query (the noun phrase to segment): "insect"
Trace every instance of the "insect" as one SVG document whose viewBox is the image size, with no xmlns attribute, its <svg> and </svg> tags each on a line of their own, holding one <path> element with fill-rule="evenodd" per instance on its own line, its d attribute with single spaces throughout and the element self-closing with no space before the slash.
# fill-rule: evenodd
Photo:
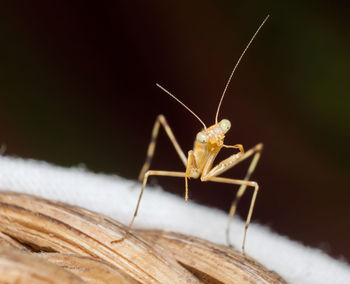
<svg viewBox="0 0 350 284">
<path fill-rule="evenodd" d="M 140 172 L 138 180 L 142 183 L 142 187 L 133 217 L 123 238 L 112 242 L 118 242 L 124 239 L 130 231 L 137 215 L 141 200 L 149 177 L 152 176 L 163 176 L 184 178 L 185 182 L 185 201 L 188 202 L 188 179 L 193 178 L 199 178 L 204 182 L 208 181 L 236 185 L 240 185 L 230 209 L 228 223 L 226 229 L 226 235 L 227 243 L 231 246 L 229 238 L 230 225 L 235 213 L 239 200 L 245 192 L 247 187 L 252 188 L 253 192 L 246 222 L 242 244 L 242 253 L 244 253 L 247 230 L 250 223 L 253 210 L 259 187 L 257 183 L 249 180 L 257 165 L 263 146 L 261 143 L 245 152 L 242 144 L 228 145 L 224 145 L 224 139 L 231 126 L 230 120 L 226 119 L 218 120 L 220 108 L 230 82 L 236 69 L 245 53 L 264 24 L 267 20 L 269 16 L 267 16 L 256 31 L 242 53 L 232 71 L 221 96 L 216 113 L 215 124 L 209 127 L 189 108 L 182 102 L 167 90 L 158 84 L 156 85 L 190 112 L 203 126 L 203 130 L 197 133 L 194 144 L 193 150 L 188 151 L 187 156 L 184 154 L 164 116 L 160 114 L 157 118 L 153 128 L 151 141 L 148 147 L 146 160 Z M 170 171 L 150 170 L 151 162 L 154 154 L 160 126 L 164 128 L 178 155 L 185 167 L 185 172 Z M 220 175 L 251 156 L 253 157 L 244 179 L 236 179 L 220 177 Z M 238 149 L 238 151 L 214 166 L 213 165 L 216 157 L 222 148 Z"/>
</svg>

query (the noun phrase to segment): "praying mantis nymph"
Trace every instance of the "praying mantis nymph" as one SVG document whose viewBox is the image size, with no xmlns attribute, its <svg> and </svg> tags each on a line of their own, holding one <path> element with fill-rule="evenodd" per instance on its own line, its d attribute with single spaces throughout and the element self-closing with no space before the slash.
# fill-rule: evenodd
<svg viewBox="0 0 350 284">
<path fill-rule="evenodd" d="M 124 240 L 131 229 L 137 215 L 139 207 L 149 176 L 159 176 L 180 177 L 185 179 L 185 200 L 188 201 L 188 179 L 193 178 L 199 178 L 204 182 L 208 181 L 213 182 L 224 183 L 236 185 L 240 185 L 235 198 L 232 203 L 229 214 L 229 218 L 226 230 L 226 239 L 228 244 L 231 245 L 229 239 L 230 225 L 235 213 L 239 200 L 245 192 L 247 187 L 254 189 L 246 222 L 242 244 L 242 252 L 244 255 L 247 230 L 250 223 L 253 210 L 259 187 L 257 183 L 250 180 L 250 178 L 257 165 L 264 144 L 260 143 L 246 152 L 241 144 L 229 145 L 224 145 L 224 139 L 231 126 L 230 120 L 224 119 L 218 122 L 218 117 L 221 105 L 229 84 L 237 67 L 247 50 L 262 27 L 269 17 L 267 16 L 256 31 L 243 51 L 232 71 L 221 96 L 217 110 L 214 125 L 207 127 L 204 123 L 194 112 L 167 90 L 158 84 L 155 85 L 173 98 L 197 118 L 203 126 L 203 130 L 196 134 L 193 150 L 188 151 L 187 158 L 179 145 L 171 129 L 163 115 L 158 116 L 154 125 L 152 133 L 152 137 L 148 148 L 146 160 L 140 172 L 138 180 L 142 183 L 142 187 L 133 217 L 124 236 L 120 239 L 112 242 L 118 242 Z M 186 168 L 185 172 L 169 171 L 149 170 L 154 153 L 160 126 L 163 126 L 179 157 Z M 220 177 L 220 175 L 251 156 L 253 157 L 244 179 L 236 179 Z M 238 152 L 233 154 L 213 167 L 214 160 L 223 147 L 228 148 L 238 149 Z"/>
</svg>

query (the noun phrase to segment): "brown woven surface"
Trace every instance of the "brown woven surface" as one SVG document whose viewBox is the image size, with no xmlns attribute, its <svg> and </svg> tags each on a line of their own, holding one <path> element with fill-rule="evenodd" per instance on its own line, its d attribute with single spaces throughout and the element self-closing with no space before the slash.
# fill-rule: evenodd
<svg viewBox="0 0 350 284">
<path fill-rule="evenodd" d="M 275 273 L 268 270 L 252 259 L 231 248 L 221 246 L 196 238 L 168 232 L 152 231 L 137 231 L 132 233 L 124 241 L 116 243 L 111 242 L 122 237 L 125 231 L 125 227 L 111 219 L 84 209 L 27 195 L 0 192 L 0 246 L 0 283 L 285 283 L 285 281 Z"/>
</svg>

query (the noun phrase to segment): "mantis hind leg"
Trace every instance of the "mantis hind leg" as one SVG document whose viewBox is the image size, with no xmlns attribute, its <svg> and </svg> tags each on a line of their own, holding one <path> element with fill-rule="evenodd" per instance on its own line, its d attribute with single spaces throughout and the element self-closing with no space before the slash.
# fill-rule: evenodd
<svg viewBox="0 0 350 284">
<path fill-rule="evenodd" d="M 242 155 L 242 150 L 240 153 L 231 155 L 230 157 L 224 160 L 210 170 L 206 175 L 202 177 L 202 181 L 210 181 L 227 183 L 236 184 L 240 185 L 235 198 L 232 203 L 229 214 L 229 218 L 226 229 L 226 235 L 227 243 L 231 246 L 229 235 L 231 222 L 234 216 L 236 209 L 241 197 L 242 197 L 246 190 L 247 186 L 251 186 L 255 188 L 251 202 L 250 207 L 246 221 L 243 241 L 242 246 L 242 252 L 244 252 L 244 247 L 246 238 L 246 234 L 251 218 L 253 210 L 255 203 L 256 196 L 259 188 L 257 184 L 254 182 L 249 181 L 250 178 L 255 169 L 260 157 L 263 148 L 263 144 L 260 143 L 243 154 Z M 254 156 L 252 160 L 245 176 L 243 180 L 230 179 L 219 177 L 218 176 L 225 172 L 244 160 L 252 156 Z"/>
<path fill-rule="evenodd" d="M 146 159 L 140 172 L 138 179 L 141 183 L 142 182 L 145 174 L 149 169 L 153 158 L 156 146 L 157 136 L 158 138 L 159 130 L 160 126 L 163 126 L 167 135 L 172 143 L 178 155 L 185 166 L 185 168 L 187 164 L 187 160 L 185 155 L 178 143 L 173 133 L 164 116 L 165 115 L 159 115 L 157 116 L 152 132 L 151 140 L 148 147 Z"/>
<path fill-rule="evenodd" d="M 146 185 L 147 185 L 148 177 L 152 175 L 155 176 L 159 176 L 180 177 L 184 177 L 185 179 L 185 197 L 186 203 L 188 200 L 188 184 L 187 179 L 191 177 L 193 177 L 192 171 L 197 169 L 197 167 L 194 155 L 193 156 L 193 151 L 189 151 L 188 154 L 188 162 L 186 161 L 187 165 L 186 166 L 186 172 L 167 171 L 147 170 L 143 175 L 143 179 L 142 186 L 141 190 L 133 217 L 125 233 L 121 239 L 115 240 L 111 242 L 114 243 L 122 241 L 123 241 L 129 233 L 130 232 L 136 218 L 140 204 Z"/>
<path fill-rule="evenodd" d="M 255 202 L 259 188 L 258 184 L 255 182 L 251 181 L 234 179 L 219 177 L 209 177 L 206 181 L 218 182 L 223 183 L 236 184 L 247 187 L 247 186 L 255 188 L 254 189 L 253 195 L 252 197 L 250 206 L 246 222 L 242 244 L 242 253 L 245 254 L 245 246 L 247 231 L 248 227 L 250 223 L 255 203 Z"/>
<path fill-rule="evenodd" d="M 152 175 L 155 176 L 160 176 L 179 177 L 185 177 L 186 173 L 184 172 L 164 171 L 148 170 L 144 175 L 143 180 L 142 187 L 134 213 L 133 217 L 123 237 L 117 240 L 112 241 L 111 243 L 115 243 L 123 241 L 127 236 L 130 232 L 134 223 L 136 217 L 138 213 L 138 211 L 143 194 L 148 180 L 148 177 Z"/>
<path fill-rule="evenodd" d="M 236 209 L 241 198 L 245 192 L 247 186 L 246 184 L 242 184 L 239 188 L 236 194 L 236 196 L 231 205 L 229 213 L 229 217 L 226 229 L 226 238 L 227 244 L 231 246 L 229 235 L 231 223 L 236 211 Z M 253 173 L 260 158 L 262 148 L 263 148 L 262 144 L 258 144 L 258 145 L 254 147 L 251 155 L 254 154 L 253 158 L 248 169 L 246 174 L 244 178 L 244 181 L 248 181 Z M 243 160 L 246 159 L 245 155 L 244 155 L 239 159 Z M 250 220 L 249 219 L 249 223 L 245 225 L 247 228 L 250 222 Z M 245 236 L 246 234 L 246 228 L 245 230 Z"/>
</svg>

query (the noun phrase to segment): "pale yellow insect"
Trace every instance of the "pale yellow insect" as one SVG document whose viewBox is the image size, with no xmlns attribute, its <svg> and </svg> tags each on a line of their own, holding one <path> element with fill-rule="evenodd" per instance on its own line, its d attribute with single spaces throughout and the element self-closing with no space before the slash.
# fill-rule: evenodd
<svg viewBox="0 0 350 284">
<path fill-rule="evenodd" d="M 249 180 L 258 162 L 263 145 L 261 143 L 246 152 L 241 144 L 231 145 L 225 145 L 224 142 L 225 135 L 231 127 L 230 121 L 226 119 L 218 120 L 219 111 L 228 86 L 236 69 L 248 48 L 269 16 L 267 16 L 261 24 L 245 48 L 232 71 L 222 94 L 217 110 L 214 125 L 207 127 L 199 117 L 183 103 L 159 84 L 155 84 L 182 105 L 198 119 L 203 126 L 203 130 L 197 133 L 193 150 L 189 151 L 186 158 L 164 116 L 160 114 L 157 118 L 153 128 L 151 141 L 148 148 L 146 160 L 141 170 L 138 181 L 142 182 L 142 188 L 132 220 L 123 238 L 114 242 L 123 241 L 130 231 L 137 215 L 139 207 L 149 176 L 160 176 L 181 177 L 185 179 L 185 200 L 188 201 L 188 179 L 193 178 L 200 178 L 203 182 L 207 181 L 240 185 L 236 197 L 232 203 L 229 215 L 229 219 L 226 230 L 226 237 L 229 245 L 229 233 L 231 221 L 235 213 L 237 205 L 246 188 L 250 187 L 254 189 L 246 222 L 242 244 L 242 252 L 244 253 L 247 229 L 250 222 L 256 198 L 259 188 L 258 183 Z M 163 126 L 176 151 L 184 165 L 186 169 L 184 172 L 167 171 L 149 170 L 154 153 L 160 125 Z M 244 179 L 235 179 L 220 177 L 218 176 L 252 155 L 254 155 Z M 223 147 L 239 149 L 238 153 L 233 154 L 213 167 L 214 160 Z"/>
</svg>

